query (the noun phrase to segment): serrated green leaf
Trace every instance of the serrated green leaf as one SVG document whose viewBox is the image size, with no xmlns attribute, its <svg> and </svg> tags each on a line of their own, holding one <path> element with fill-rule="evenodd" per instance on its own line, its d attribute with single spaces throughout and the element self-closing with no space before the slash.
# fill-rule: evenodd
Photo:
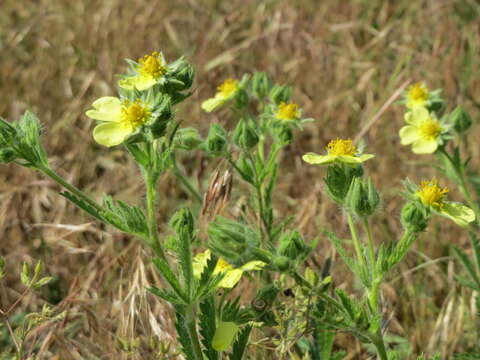
<svg viewBox="0 0 480 360">
<path fill-rule="evenodd" d="M 232 347 L 232 352 L 229 356 L 229 360 L 242 360 L 245 354 L 247 348 L 248 342 L 249 337 L 252 329 L 252 325 L 247 325 L 240 331 Z"/>
<path fill-rule="evenodd" d="M 470 277 L 477 286 L 477 288 L 480 288 L 480 278 L 476 271 L 475 267 L 470 260 L 466 253 L 459 248 L 455 246 L 451 249 L 453 249 L 454 253 L 457 258 L 462 264 L 464 268 L 467 272 Z"/>
<path fill-rule="evenodd" d="M 30 270 L 28 265 L 25 261 L 22 266 L 21 279 L 22 284 L 23 284 L 28 287 L 29 285 L 30 287 Z"/>
<path fill-rule="evenodd" d="M 218 360 L 218 352 L 212 348 L 212 342 L 214 337 L 216 326 L 216 321 L 215 300 L 213 296 L 210 296 L 203 301 L 199 304 L 200 312 L 199 317 L 200 333 L 202 337 L 201 340 L 204 347 L 204 354 L 208 360 Z"/>
<path fill-rule="evenodd" d="M 32 285 L 35 289 L 41 288 L 43 286 L 47 284 L 53 280 L 53 277 L 49 276 L 47 277 L 45 277 L 36 282 Z"/>
<path fill-rule="evenodd" d="M 172 271 L 167 263 L 163 259 L 159 258 L 154 258 L 153 261 L 154 264 L 163 277 L 169 284 L 175 292 L 177 296 L 181 299 L 186 303 L 189 303 L 189 299 L 182 288 L 176 276 Z"/>
<path fill-rule="evenodd" d="M 185 302 L 176 295 L 167 291 L 156 288 L 158 287 L 153 286 L 149 288 L 146 289 L 155 295 L 172 304 L 173 305 L 187 305 Z"/>
</svg>

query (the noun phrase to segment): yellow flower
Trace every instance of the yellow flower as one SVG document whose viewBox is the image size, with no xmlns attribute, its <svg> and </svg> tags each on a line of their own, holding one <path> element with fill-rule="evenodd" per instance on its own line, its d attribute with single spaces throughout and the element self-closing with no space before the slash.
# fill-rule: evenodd
<svg viewBox="0 0 480 360">
<path fill-rule="evenodd" d="M 240 280 L 243 274 L 243 272 L 248 271 L 261 270 L 267 264 L 261 261 L 251 261 L 238 268 L 234 268 L 231 264 L 220 258 L 217 263 L 213 273 L 214 275 L 219 274 L 225 274 L 218 286 L 225 288 L 233 288 Z M 193 261 L 193 270 L 195 278 L 200 278 L 203 271 L 207 264 L 207 263 L 211 256 L 210 250 L 207 250 L 196 255 Z"/>
<path fill-rule="evenodd" d="M 96 100 L 92 105 L 93 109 L 88 110 L 86 113 L 87 117 L 104 122 L 94 127 L 93 136 L 96 142 L 102 145 L 109 147 L 120 144 L 126 140 L 126 138 L 136 131 L 138 127 L 147 121 L 152 113 L 146 105 L 139 101 L 134 101 L 126 100 L 122 101 L 116 97 L 103 97 Z"/>
<path fill-rule="evenodd" d="M 276 118 L 281 119 L 279 120 L 291 121 L 299 119 L 301 115 L 300 112 L 299 105 L 294 103 L 289 103 L 281 102 L 278 107 L 278 109 L 276 113 Z"/>
<path fill-rule="evenodd" d="M 138 60 L 138 64 L 135 69 L 136 70 L 136 74 L 126 77 L 118 82 L 120 87 L 129 90 L 137 89 L 141 91 L 149 88 L 157 84 L 167 71 L 167 67 L 163 56 L 158 52 L 154 52 L 150 55 L 146 55 Z"/>
<path fill-rule="evenodd" d="M 208 99 L 201 104 L 202 109 L 207 112 L 211 112 L 214 111 L 222 106 L 227 102 L 233 98 L 237 92 L 239 88 L 237 80 L 231 78 L 224 81 L 221 85 L 217 87 L 217 92 L 213 98 Z"/>
<path fill-rule="evenodd" d="M 423 83 L 417 83 L 410 86 L 407 91 L 406 98 L 406 104 L 407 108 L 412 109 L 416 107 L 424 107 L 427 105 L 430 95 L 427 86 Z"/>
<path fill-rule="evenodd" d="M 357 154 L 357 149 L 353 144 L 352 140 L 348 139 L 337 139 L 329 142 L 327 146 L 327 155 L 320 155 L 313 153 L 307 153 L 302 157 L 305 162 L 312 164 L 318 164 L 325 165 L 337 162 L 341 163 L 352 164 L 359 164 L 364 162 L 376 156 L 372 154 Z"/>
<path fill-rule="evenodd" d="M 423 107 L 416 107 L 405 114 L 405 120 L 409 125 L 402 127 L 399 133 L 402 145 L 408 145 L 412 144 L 412 151 L 417 154 L 429 154 L 435 152 L 441 142 L 441 134 L 444 129 L 438 120 L 429 114 L 428 110 Z"/>
<path fill-rule="evenodd" d="M 432 208 L 440 214 L 452 220 L 457 224 L 464 227 L 475 220 L 475 214 L 473 210 L 466 206 L 459 203 L 446 201 L 446 195 L 450 189 L 438 187 L 438 180 L 434 178 L 429 181 L 422 181 L 419 189 L 415 192 L 415 196 L 420 199 L 423 205 Z"/>
</svg>

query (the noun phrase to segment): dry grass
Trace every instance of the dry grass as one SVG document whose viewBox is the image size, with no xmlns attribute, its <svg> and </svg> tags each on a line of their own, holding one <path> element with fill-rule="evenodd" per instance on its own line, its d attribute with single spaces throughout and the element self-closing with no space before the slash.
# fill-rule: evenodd
<svg viewBox="0 0 480 360">
<path fill-rule="evenodd" d="M 299 154 L 322 149 L 329 138 L 355 136 L 368 124 L 388 98 L 408 79 L 424 79 L 432 87 L 443 87 L 447 101 L 462 103 L 477 119 L 480 102 L 480 79 L 475 72 L 480 68 L 478 23 L 480 7 L 474 0 L 387 1 L 285 0 L 254 1 L 238 0 L 132 0 L 128 1 L 2 0 L 0 7 L 0 115 L 13 121 L 28 107 L 38 114 L 45 126 L 45 143 L 55 168 L 74 183 L 99 198 L 104 191 L 133 202 L 144 192 L 134 165 L 120 149 L 107 150 L 94 144 L 91 138 L 91 121 L 83 114 L 94 98 L 115 92 L 115 74 L 124 71 L 123 57 L 135 58 L 159 48 L 171 59 L 184 53 L 197 68 L 196 92 L 178 113 L 185 123 L 206 130 L 210 121 L 226 122 L 221 116 L 201 113 L 199 104 L 224 77 L 264 69 L 277 80 L 295 84 L 295 100 L 303 105 L 305 113 L 316 119 L 285 152 L 282 161 L 283 171 L 276 203 L 278 214 L 298 213 L 296 223 L 309 238 L 318 235 L 320 228 L 346 228 L 341 213 L 321 192 L 322 169 L 301 164 Z M 11 304 L 23 288 L 17 281 L 20 261 L 42 259 L 47 265 L 46 271 L 59 279 L 42 297 L 30 299 L 30 308 L 36 308 L 44 301 L 59 301 L 59 309 L 68 309 L 68 317 L 59 325 L 42 330 L 41 359 L 101 359 L 154 358 L 146 343 L 141 346 L 141 358 L 120 351 L 117 337 L 149 339 L 152 334 L 167 342 L 174 336 L 167 308 L 145 294 L 144 285 L 158 280 L 146 261 L 147 257 L 140 245 L 119 233 L 108 233 L 58 195 L 58 187 L 35 173 L 13 166 L 2 166 L 0 174 L 0 254 L 7 257 L 10 273 L 0 296 L 1 303 Z M 390 332 L 410 340 L 416 352 L 442 351 L 445 358 L 471 344 L 468 297 L 455 285 L 453 274 L 458 267 L 449 253 L 449 244 L 466 245 L 466 235 L 449 224 L 437 221 L 417 244 L 395 278 L 384 286 L 386 308 L 391 317 Z M 400 180 L 407 176 L 418 181 L 431 171 L 414 163 L 419 159 L 400 146 L 397 133 L 402 121 L 401 108 L 390 105 L 364 135 L 369 151 L 378 155 L 367 167 L 384 195 L 384 213 L 378 217 L 377 238 L 393 240 L 399 230 Z M 160 183 L 162 227 L 173 210 L 185 202 L 186 195 L 172 177 L 165 176 Z M 199 154 L 188 154 L 183 160 L 187 172 L 207 187 L 206 170 L 217 167 L 215 160 L 207 164 Z M 351 338 L 339 337 L 338 346 L 349 350 L 350 359 L 365 359 Z M 351 275 L 338 263 L 334 274 L 338 286 L 351 286 Z M 332 248 L 323 238 L 316 257 L 320 262 Z M 242 189 L 237 178 L 234 185 L 232 209 Z M 472 160 L 478 167 L 479 147 L 471 147 Z"/>
</svg>

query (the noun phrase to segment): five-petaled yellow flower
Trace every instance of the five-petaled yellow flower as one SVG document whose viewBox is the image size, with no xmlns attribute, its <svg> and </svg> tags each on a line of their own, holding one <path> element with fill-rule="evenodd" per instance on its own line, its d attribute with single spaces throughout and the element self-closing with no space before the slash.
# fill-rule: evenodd
<svg viewBox="0 0 480 360">
<path fill-rule="evenodd" d="M 160 81 L 167 71 L 167 66 L 162 54 L 158 52 L 154 52 L 150 55 L 146 55 L 138 60 L 138 64 L 135 69 L 136 74 L 121 79 L 118 83 L 120 87 L 129 90 L 136 89 L 142 91 L 150 88 Z"/>
<path fill-rule="evenodd" d="M 281 120 L 288 121 L 294 121 L 299 119 L 301 115 L 300 109 L 298 104 L 281 102 L 278 106 L 278 108 L 276 114 L 275 113 L 276 118 Z"/>
<path fill-rule="evenodd" d="M 268 264 L 261 261 L 251 261 L 238 268 L 234 268 L 231 264 L 220 258 L 217 263 L 213 273 L 214 275 L 219 274 L 225 274 L 218 286 L 225 288 L 233 288 L 240 280 L 243 274 L 243 272 L 248 271 L 260 270 Z M 211 256 L 210 250 L 207 250 L 202 253 L 197 254 L 193 260 L 193 270 L 195 278 L 200 278 L 203 271 L 207 264 L 207 263 Z"/>
<path fill-rule="evenodd" d="M 239 85 L 237 80 L 229 78 L 229 79 L 225 80 L 222 84 L 217 87 L 217 92 L 214 97 L 206 100 L 201 104 L 202 109 L 207 112 L 211 112 L 214 111 L 222 106 L 227 102 L 232 99 L 233 99 L 239 89 Z"/>
<path fill-rule="evenodd" d="M 96 142 L 102 145 L 109 147 L 121 144 L 144 123 L 150 118 L 151 112 L 148 106 L 139 100 L 134 101 L 124 100 L 123 101 L 116 97 L 103 97 L 96 100 L 92 105 L 93 109 L 88 110 L 86 113 L 87 117 L 104 122 L 94 127 L 93 136 Z"/>
<path fill-rule="evenodd" d="M 362 163 L 376 156 L 372 154 L 358 154 L 357 149 L 353 144 L 352 140 L 348 139 L 337 139 L 329 142 L 327 146 L 327 155 L 320 155 L 313 153 L 307 153 L 302 157 L 305 162 L 312 164 L 318 164 L 325 165 L 335 163 L 358 164 Z"/>
<path fill-rule="evenodd" d="M 445 187 L 443 188 L 439 187 L 437 179 L 434 178 L 429 181 L 422 181 L 419 189 L 415 192 L 415 196 L 419 198 L 423 205 L 430 207 L 440 214 L 452 220 L 457 224 L 464 227 L 475 220 L 475 214 L 473 210 L 463 204 L 454 202 L 446 201 L 446 195 L 449 191 L 449 189 Z"/>
<path fill-rule="evenodd" d="M 425 107 L 428 103 L 430 95 L 427 86 L 423 83 L 417 83 L 410 86 L 407 91 L 406 96 L 406 104 L 407 108 L 412 109 L 419 107 Z"/>
<path fill-rule="evenodd" d="M 405 120 L 408 125 L 401 128 L 399 133 L 402 145 L 412 145 L 412 151 L 417 154 L 427 154 L 434 153 L 437 149 L 442 140 L 440 135 L 444 130 L 439 121 L 424 107 L 417 107 L 405 114 Z"/>
</svg>

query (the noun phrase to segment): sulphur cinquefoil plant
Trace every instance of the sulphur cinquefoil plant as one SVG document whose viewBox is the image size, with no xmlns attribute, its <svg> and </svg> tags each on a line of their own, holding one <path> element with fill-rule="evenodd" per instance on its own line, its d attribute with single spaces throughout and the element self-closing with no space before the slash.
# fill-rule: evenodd
<svg viewBox="0 0 480 360">
<path fill-rule="evenodd" d="M 470 224 L 468 228 L 472 249 L 473 256 L 469 257 L 465 251 L 457 247 L 453 248 L 454 253 L 465 270 L 466 276 L 460 275 L 456 277 L 460 284 L 474 291 L 473 295 L 474 310 L 471 317 L 475 319 L 477 339 L 480 329 L 479 319 L 480 301 L 478 296 L 480 267 L 479 256 L 478 229 L 480 214 L 479 200 L 480 196 L 480 173 L 470 165 L 470 147 L 469 136 L 473 121 L 468 112 L 460 104 L 451 110 L 440 96 L 441 89 L 430 91 L 425 83 L 417 83 L 408 88 L 401 103 L 406 106 L 405 119 L 407 125 L 401 128 L 399 133 L 402 145 L 412 145 L 412 151 L 418 155 L 434 154 L 437 160 L 433 165 L 436 170 L 457 186 L 469 208 L 457 203 L 444 201 L 444 198 L 449 191 L 446 187 L 440 188 L 436 179 L 422 182 L 421 187 L 424 193 L 422 201 L 429 203 L 432 210 L 454 221 L 459 225 L 465 227 Z M 480 350 L 478 343 L 475 338 L 472 342 L 476 344 L 473 350 L 478 354 Z"/>
<path fill-rule="evenodd" d="M 464 205 L 447 201 L 446 197 L 447 189 L 439 187 L 436 180 L 425 182 L 418 186 L 406 181 L 406 202 L 400 214 L 404 232 L 396 243 L 384 243 L 376 244 L 371 227 L 372 217 L 378 209 L 380 202 L 380 197 L 371 179 L 364 177 L 363 163 L 375 157 L 371 154 L 362 154 L 350 139 L 335 139 L 327 145 L 325 154 L 308 153 L 303 156 L 304 162 L 327 167 L 324 179 L 326 191 L 332 200 L 343 208 L 349 226 L 353 248 L 352 255 L 347 249 L 344 242 L 331 231 L 326 232 L 341 258 L 360 281 L 363 287 L 363 294 L 359 297 L 349 294 L 337 288 L 332 294 L 322 294 L 316 304 L 314 315 L 319 325 L 327 329 L 351 332 L 362 342 L 373 344 L 380 360 L 398 359 L 400 354 L 386 346 L 384 336 L 387 329 L 387 322 L 384 315 L 381 300 L 381 284 L 388 277 L 392 270 L 405 256 L 412 244 L 422 231 L 426 230 L 431 215 L 435 213 L 445 216 L 462 226 L 474 221 L 475 216 L 472 210 Z"/>
<path fill-rule="evenodd" d="M 334 338 L 337 331 L 348 332 L 375 348 L 379 359 L 397 359 L 400 355 L 385 344 L 387 324 L 382 308 L 381 285 L 393 269 L 405 256 L 415 239 L 425 230 L 432 215 L 445 216 L 463 227 L 475 220 L 475 208 L 448 201 L 447 192 L 435 179 L 418 185 L 406 181 L 406 203 L 401 212 L 404 233 L 395 244 L 374 241 L 371 225 L 380 203 L 380 196 L 370 178 L 365 177 L 363 165 L 374 158 L 373 154 L 363 153 L 351 140 L 339 138 L 331 141 L 323 154 L 309 153 L 302 157 L 307 163 L 325 166 L 325 189 L 331 199 L 343 209 L 351 234 L 351 241 L 341 240 L 334 232 L 326 231 L 316 239 L 307 240 L 291 223 L 292 215 L 276 213 L 274 202 L 282 152 L 309 119 L 305 117 L 301 106 L 292 100 L 292 87 L 282 84 L 277 84 L 263 72 L 226 79 L 201 106 L 206 113 L 218 112 L 219 122 L 211 124 L 204 139 L 197 129 L 182 127 L 175 115 L 177 105 L 190 97 L 195 73 L 194 68 L 183 58 L 170 62 L 158 51 L 135 60 L 127 60 L 129 71 L 119 77 L 117 93 L 94 100 L 85 115 L 96 122 L 92 135 L 95 142 L 106 147 L 122 147 L 133 158 L 145 183 L 145 196 L 136 205 L 118 201 L 106 194 L 100 203 L 61 177 L 51 166 L 40 138 L 42 130 L 39 119 L 28 110 L 18 121 L 0 120 L 0 161 L 11 162 L 38 171 L 64 187 L 61 195 L 98 220 L 138 239 L 149 249 L 152 263 L 161 275 L 163 282 L 151 284 L 147 291 L 171 306 L 174 313 L 180 357 L 190 360 L 231 360 L 272 358 L 326 360 L 344 358 L 345 352 L 334 350 Z M 409 128 L 401 131 L 417 149 L 439 149 L 449 141 L 448 128 L 438 116 L 427 119 L 425 113 L 438 106 L 438 95 L 431 94 L 422 102 L 429 110 L 419 111 L 420 93 L 426 89 L 419 85 L 415 101 L 407 102 Z M 168 229 L 160 232 L 157 225 L 158 181 L 164 172 L 171 172 L 194 201 L 191 208 L 182 208 L 171 216 Z M 330 239 L 341 258 L 362 283 L 362 292 L 353 294 L 336 288 L 330 273 L 332 259 L 325 259 L 322 265 L 311 254 L 321 238 Z M 198 185 L 185 176 L 177 160 L 183 151 L 197 150 L 227 169 L 222 176 L 216 171 L 204 196 L 201 181 Z M 245 203 L 233 215 L 226 209 L 232 189 L 232 175 L 243 183 Z M 252 295 L 234 291 L 248 280 Z M 124 342 L 120 345 L 124 351 L 133 352 L 136 344 Z M 204 215 L 210 222 L 206 229 L 199 220 Z"/>
</svg>

